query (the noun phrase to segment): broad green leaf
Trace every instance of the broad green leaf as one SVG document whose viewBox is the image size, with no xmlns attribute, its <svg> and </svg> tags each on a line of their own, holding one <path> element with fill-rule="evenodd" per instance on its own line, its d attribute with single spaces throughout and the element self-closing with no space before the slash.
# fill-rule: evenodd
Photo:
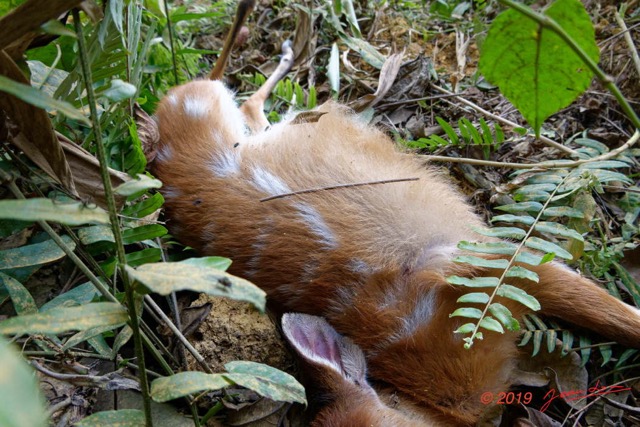
<svg viewBox="0 0 640 427">
<path fill-rule="evenodd" d="M 498 295 L 518 302 L 531 309 L 532 310 L 537 311 L 541 308 L 540 304 L 535 297 L 531 296 L 525 291 L 517 287 L 506 284 L 504 284 L 498 289 L 497 293 Z"/>
<path fill-rule="evenodd" d="M 529 237 L 525 242 L 525 246 L 534 249 L 539 250 L 546 253 L 553 253 L 557 256 L 566 259 L 570 260 L 573 258 L 571 254 L 559 246 L 555 244 L 539 238 L 535 237 Z"/>
<path fill-rule="evenodd" d="M 512 243 L 508 242 L 490 242 L 484 243 L 474 242 L 460 241 L 457 247 L 461 249 L 480 253 L 491 254 L 495 254 L 512 255 L 516 252 L 517 246 Z"/>
<path fill-rule="evenodd" d="M 52 98 L 44 92 L 34 88 L 32 86 L 20 83 L 10 79 L 0 74 L 0 92 L 8 93 L 31 105 L 50 111 L 56 111 L 68 117 L 79 121 L 89 126 L 92 124 L 83 113 L 75 108 L 69 103 Z"/>
<path fill-rule="evenodd" d="M 135 267 L 145 264 L 156 262 L 161 260 L 162 257 L 160 248 L 147 248 L 134 252 L 130 252 L 125 255 L 126 263 L 128 266 Z"/>
<path fill-rule="evenodd" d="M 457 276 L 450 276 L 446 278 L 447 282 L 452 284 L 475 288 L 482 287 L 496 287 L 499 283 L 499 279 L 495 277 L 481 277 L 469 278 Z"/>
<path fill-rule="evenodd" d="M 138 227 L 126 229 L 122 231 L 122 235 L 124 244 L 130 244 L 163 236 L 167 234 L 167 229 L 161 225 L 157 224 L 146 224 Z"/>
<path fill-rule="evenodd" d="M 116 337 L 114 341 L 112 350 L 113 354 L 117 354 L 123 345 L 124 345 L 132 338 L 133 334 L 133 330 L 126 324 L 121 330 Z"/>
<path fill-rule="evenodd" d="M 502 92 L 519 110 L 538 135 L 544 120 L 572 102 L 590 86 L 592 73 L 578 56 L 558 35 L 517 11 L 510 8 L 498 16 L 492 23 L 487 37 L 483 43 L 479 67 L 481 71 L 490 82 L 499 86 Z M 590 18 L 580 0 L 556 0 L 543 14 L 557 22 L 594 62 L 598 62 L 599 52 Z"/>
<path fill-rule="evenodd" d="M 27 289 L 25 288 L 23 284 L 11 277 L 5 274 L 0 272 L 0 285 L 4 284 L 5 288 L 8 292 L 13 304 L 15 310 L 18 315 L 30 314 L 38 312 L 38 308 L 34 299 Z"/>
<path fill-rule="evenodd" d="M 495 222 L 522 223 L 523 224 L 530 225 L 534 223 L 535 219 L 530 216 L 505 214 L 501 215 L 494 216 L 491 220 L 492 223 Z"/>
<path fill-rule="evenodd" d="M 482 328 L 492 331 L 500 333 L 504 333 L 504 330 L 501 324 L 496 320 L 489 316 L 482 319 L 479 324 Z"/>
<path fill-rule="evenodd" d="M 199 257 L 189 258 L 179 262 L 185 264 L 213 268 L 220 270 L 225 271 L 229 268 L 232 263 L 230 259 L 224 257 L 214 256 L 210 256 L 206 257 Z"/>
<path fill-rule="evenodd" d="M 456 309 L 454 312 L 449 315 L 449 317 L 465 317 L 479 319 L 482 317 L 482 311 L 478 309 L 474 308 L 467 307 L 463 307 L 463 308 Z"/>
<path fill-rule="evenodd" d="M 113 79 L 109 88 L 100 94 L 106 97 L 110 100 L 114 102 L 119 102 L 123 100 L 131 98 L 135 96 L 138 89 L 133 85 L 120 79 Z M 117 189 L 116 191 L 117 195 L 122 193 L 117 193 Z M 158 188 L 157 186 L 152 188 Z"/>
<path fill-rule="evenodd" d="M 353 38 L 343 34 L 341 38 L 349 48 L 359 53 L 365 62 L 377 69 L 380 70 L 384 64 L 385 58 L 376 48 L 363 39 L 357 38 Z"/>
<path fill-rule="evenodd" d="M 497 259 L 489 260 L 484 258 L 473 256 L 464 255 L 455 257 L 453 261 L 459 263 L 466 263 L 474 266 L 481 267 L 489 268 L 504 269 L 508 267 L 509 263 L 506 259 Z"/>
<path fill-rule="evenodd" d="M 136 179 L 133 179 L 122 184 L 115 189 L 115 193 L 124 196 L 130 196 L 143 191 L 154 188 L 162 188 L 162 183 L 160 180 L 151 178 L 146 175 L 142 174 L 138 174 Z"/>
<path fill-rule="evenodd" d="M 485 236 L 492 237 L 506 238 L 521 239 L 526 236 L 526 231 L 516 227 L 495 227 L 487 229 L 474 228 L 474 231 Z"/>
<path fill-rule="evenodd" d="M 542 203 L 536 202 L 523 202 L 519 203 L 512 204 L 504 205 L 496 207 L 497 210 L 513 213 L 528 212 L 532 212 L 536 213 L 540 211 L 543 207 Z"/>
<path fill-rule="evenodd" d="M 114 236 L 110 226 L 100 225 L 85 227 L 78 230 L 77 235 L 81 242 L 85 245 L 89 245 L 98 242 L 104 241 L 111 242 L 115 242 Z"/>
<path fill-rule="evenodd" d="M 19 219 L 25 221 L 38 221 L 42 220 L 47 221 L 57 222 L 68 225 L 77 225 L 90 223 L 109 224 L 109 218 L 108 213 L 96 206 L 87 206 L 79 202 L 54 202 L 53 200 L 45 198 L 31 198 L 33 199 L 9 200 L 4 200 L 0 201 L 0 219 Z"/>
<path fill-rule="evenodd" d="M 73 38 L 77 38 L 76 33 L 68 28 L 60 22 L 55 20 L 50 20 L 41 25 L 40 28 L 42 30 L 46 33 L 49 34 L 61 36 L 68 36 Z"/>
<path fill-rule="evenodd" d="M 224 374 L 209 374 L 201 372 L 182 372 L 171 376 L 159 378 L 153 381 L 151 385 L 151 396 L 154 401 L 159 402 L 164 402 L 207 390 L 218 390 L 232 384 L 232 381 L 225 379 Z"/>
<path fill-rule="evenodd" d="M 22 246 L 17 248 L 0 251 L 0 270 L 25 267 L 44 264 L 58 260 L 66 256 L 63 250 L 52 240 L 43 241 L 45 242 Z M 67 235 L 61 237 L 64 242 L 71 250 L 75 250 L 75 242 Z"/>
<path fill-rule="evenodd" d="M 127 273 L 145 287 L 139 291 L 153 292 L 164 295 L 183 290 L 190 290 L 217 296 L 222 296 L 237 300 L 250 302 L 262 312 L 265 308 L 265 292 L 253 284 L 245 280 L 227 273 L 218 269 L 182 263 L 154 263 L 140 266 L 136 269 L 126 266 Z"/>
<path fill-rule="evenodd" d="M 120 326 L 118 325 L 104 325 L 80 331 L 69 338 L 65 343 L 62 348 L 63 351 L 66 351 L 80 343 L 103 333 L 114 329 Z"/>
<path fill-rule="evenodd" d="M 556 207 L 549 207 L 544 210 L 542 215 L 545 217 L 562 217 L 579 218 L 583 218 L 584 214 L 581 210 L 573 208 L 566 206 L 560 206 Z"/>
<path fill-rule="evenodd" d="M 226 377 L 233 380 L 237 384 L 250 389 L 256 392 L 262 396 L 277 401 L 296 402 L 306 404 L 306 400 L 304 387 L 292 376 L 275 368 L 259 363 L 247 361 L 233 361 L 225 364 L 225 368 L 229 373 Z"/>
<path fill-rule="evenodd" d="M 107 426 L 124 427 L 145 427 L 145 418 L 144 414 L 141 410 L 133 409 L 122 409 L 118 410 L 114 410 L 98 412 L 82 419 L 73 425 L 77 427 L 103 427 Z"/>
<path fill-rule="evenodd" d="M 512 315 L 509 309 L 503 305 L 498 303 L 494 303 L 489 306 L 489 312 L 503 325 L 507 329 L 511 331 L 518 331 L 520 328 L 519 323 Z"/>
<path fill-rule="evenodd" d="M 457 300 L 458 303 L 479 303 L 486 304 L 490 298 L 488 294 L 481 292 L 475 293 L 470 293 L 463 295 L 459 298 Z"/>
<path fill-rule="evenodd" d="M 514 277 L 531 280 L 536 283 L 540 282 L 539 281 L 539 276 L 534 272 L 525 268 L 518 266 L 513 266 L 506 272 L 506 277 Z"/>
<path fill-rule="evenodd" d="M 13 317 L 0 322 L 0 333 L 8 335 L 19 334 L 54 334 L 76 330 L 84 330 L 105 325 L 122 325 L 128 320 L 127 312 L 120 304 L 108 302 L 86 304 L 82 306 L 54 308 L 45 312 Z"/>
<path fill-rule="evenodd" d="M 561 224 L 553 222 L 538 222 L 534 227 L 535 230 L 539 232 L 575 239 L 580 241 L 584 241 L 583 236 L 575 230 L 567 227 Z"/>
<path fill-rule="evenodd" d="M 521 252 L 515 257 L 516 262 L 519 262 L 535 266 L 541 265 L 543 262 L 543 258 L 539 256 L 532 254 L 528 252 Z"/>
<path fill-rule="evenodd" d="M 160 208 L 164 202 L 164 197 L 159 193 L 155 193 L 154 195 L 146 199 L 131 206 L 127 206 L 126 208 L 122 210 L 122 215 L 129 217 L 142 218 L 154 212 Z"/>
<path fill-rule="evenodd" d="M 7 427 L 45 427 L 49 425 L 44 402 L 39 389 L 36 374 L 19 354 L 17 350 L 6 340 L 0 336 L 0 385 L 0 426 Z"/>
<path fill-rule="evenodd" d="M 40 309 L 41 313 L 57 307 L 67 307 L 80 305 L 91 302 L 95 298 L 100 295 L 98 291 L 91 282 L 86 282 L 54 298 L 43 305 Z"/>
</svg>

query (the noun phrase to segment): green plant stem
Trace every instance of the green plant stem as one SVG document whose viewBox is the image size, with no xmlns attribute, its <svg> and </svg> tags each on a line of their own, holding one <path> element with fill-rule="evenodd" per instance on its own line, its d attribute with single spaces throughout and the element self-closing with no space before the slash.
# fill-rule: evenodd
<svg viewBox="0 0 640 427">
<path fill-rule="evenodd" d="M 499 3 L 515 10 L 535 21 L 541 26 L 552 31 L 562 38 L 569 47 L 580 57 L 583 62 L 612 94 L 616 99 L 624 112 L 636 129 L 640 129 L 640 119 L 616 85 L 611 77 L 606 75 L 598 66 L 587 54 L 566 32 L 556 21 L 541 13 L 536 12 L 527 6 L 512 0 L 498 0 Z"/>
<path fill-rule="evenodd" d="M 485 306 L 479 319 L 471 335 L 469 343 L 467 348 L 469 348 L 473 345 L 473 341 L 478 333 L 480 328 L 480 323 L 487 315 L 490 306 L 496 297 L 500 288 L 503 284 L 509 270 L 514 264 L 518 254 L 520 253 L 524 247 L 526 242 L 534 231 L 536 225 L 540 220 L 543 214 L 553 199 L 559 189 L 566 180 L 569 175 L 567 175 L 555 188 L 548 198 L 524 237 L 519 244 L 514 253 L 509 260 L 508 264 L 504 269 L 499 279 L 498 285 L 494 289 L 488 301 Z"/>
<path fill-rule="evenodd" d="M 91 72 L 78 9 L 72 11 L 75 29 L 78 38 L 79 58 L 85 85 L 96 144 L 96 151 L 100 165 L 101 178 L 103 183 L 111 226 L 115 241 L 118 266 L 124 285 L 130 324 L 132 328 L 136 358 L 139 369 L 139 376 L 146 427 L 153 427 L 150 403 L 149 385 L 147 380 L 143 346 L 133 287 L 124 268 L 126 262 L 125 251 L 120 228 L 115 202 L 113 190 L 109 174 L 106 152 L 102 138 L 100 124 L 97 112 L 95 95 L 93 91 Z"/>
<path fill-rule="evenodd" d="M 174 77 L 175 85 L 179 84 L 178 78 L 177 67 L 177 63 L 174 43 L 173 34 L 172 24 L 167 0 L 163 0 L 167 21 L 167 28 L 169 35 L 170 50 L 172 59 L 173 73 Z"/>
</svg>

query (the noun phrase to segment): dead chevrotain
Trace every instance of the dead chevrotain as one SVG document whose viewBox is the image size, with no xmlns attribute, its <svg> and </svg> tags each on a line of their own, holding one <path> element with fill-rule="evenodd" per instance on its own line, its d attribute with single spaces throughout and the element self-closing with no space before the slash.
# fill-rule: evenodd
<svg viewBox="0 0 640 427">
<path fill-rule="evenodd" d="M 482 393 L 508 391 L 518 352 L 515 333 L 490 333 L 470 350 L 464 349 L 462 338 L 451 333 L 464 323 L 459 317 L 449 318 L 464 291 L 446 282 L 448 275 L 499 277 L 501 271 L 455 263 L 451 260 L 461 252 L 456 245 L 460 240 L 479 240 L 471 228 L 482 223 L 455 188 L 417 159 L 398 151 L 381 131 L 360 121 L 348 107 L 330 102 L 318 108 L 317 120 L 296 120 L 294 115 L 270 127 L 263 111 L 264 102 L 279 79 L 290 70 L 293 54 L 286 43 L 279 67 L 262 88 L 238 108 L 232 93 L 220 80 L 234 37 L 253 5 L 253 0 L 240 0 L 236 20 L 210 80 L 198 80 L 173 88 L 160 103 L 154 119 L 140 125 L 152 172 L 164 183 L 163 192 L 169 229 L 179 240 L 204 254 L 225 255 L 234 260 L 231 271 L 253 281 L 267 292 L 270 310 L 284 317 L 282 329 L 307 369 L 309 400 L 317 404 L 314 424 L 331 426 L 442 425 L 473 425 L 483 413 Z M 595 284 L 556 262 L 528 268 L 539 275 L 539 284 L 521 278 L 509 282 L 536 297 L 542 307 L 541 313 L 590 329 L 627 346 L 640 347 L 640 312 L 609 295 Z M 309 192 L 274 198 L 297 190 L 400 178 L 420 178 L 416 180 Z M 517 319 L 530 310 L 511 300 L 499 297 L 497 301 L 508 307 Z M 393 408 L 384 404 L 392 394 L 398 401 Z"/>
</svg>

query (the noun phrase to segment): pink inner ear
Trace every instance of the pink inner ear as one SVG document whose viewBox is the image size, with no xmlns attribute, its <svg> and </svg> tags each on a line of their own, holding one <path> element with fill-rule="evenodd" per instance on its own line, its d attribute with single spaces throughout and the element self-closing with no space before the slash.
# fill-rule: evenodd
<svg viewBox="0 0 640 427">
<path fill-rule="evenodd" d="M 339 372 L 343 372 L 339 342 L 342 338 L 325 320 L 319 317 L 296 313 L 294 314 L 290 313 L 284 315 L 282 320 L 283 330 L 290 342 L 296 349 L 301 356 L 311 363 L 330 365 Z"/>
</svg>

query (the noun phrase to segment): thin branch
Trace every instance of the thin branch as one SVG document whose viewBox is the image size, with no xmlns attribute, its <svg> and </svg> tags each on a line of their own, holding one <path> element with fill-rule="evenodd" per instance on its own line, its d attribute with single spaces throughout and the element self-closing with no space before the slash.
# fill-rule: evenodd
<svg viewBox="0 0 640 427">
<path fill-rule="evenodd" d="M 627 30 L 626 25 L 622 16 L 626 10 L 626 5 L 622 5 L 620 11 L 615 11 L 614 15 L 617 22 L 620 27 L 623 31 L 625 40 L 629 48 L 638 77 L 640 77 L 640 56 L 639 56 L 630 33 Z"/>
<path fill-rule="evenodd" d="M 418 181 L 419 177 L 415 177 L 411 178 L 403 178 L 383 180 L 354 183 L 340 184 L 331 186 L 319 187 L 310 189 L 306 189 L 287 193 L 280 194 L 260 199 L 260 202 L 264 202 L 287 197 L 330 190 L 348 188 L 373 185 L 402 182 L 413 181 Z"/>
<path fill-rule="evenodd" d="M 494 114 L 486 110 L 474 103 L 454 94 L 446 89 L 433 85 L 433 88 L 441 92 L 449 95 L 453 95 L 456 100 L 472 108 L 478 112 L 494 120 L 511 127 L 517 128 L 523 126 Z M 575 150 L 565 146 L 547 137 L 541 135 L 539 139 L 543 142 L 557 149 L 570 154 L 576 154 Z"/>
<path fill-rule="evenodd" d="M 456 163 L 461 163 L 484 166 L 518 169 L 537 169 L 566 168 L 573 168 L 584 164 L 607 160 L 613 158 L 632 147 L 640 138 L 640 131 L 637 130 L 629 140 L 621 146 L 609 152 L 593 158 L 579 160 L 570 162 L 556 161 L 550 161 L 528 164 L 502 162 L 465 158 L 454 158 L 445 156 L 427 155 L 418 155 L 430 161 L 438 161 Z"/>
</svg>

